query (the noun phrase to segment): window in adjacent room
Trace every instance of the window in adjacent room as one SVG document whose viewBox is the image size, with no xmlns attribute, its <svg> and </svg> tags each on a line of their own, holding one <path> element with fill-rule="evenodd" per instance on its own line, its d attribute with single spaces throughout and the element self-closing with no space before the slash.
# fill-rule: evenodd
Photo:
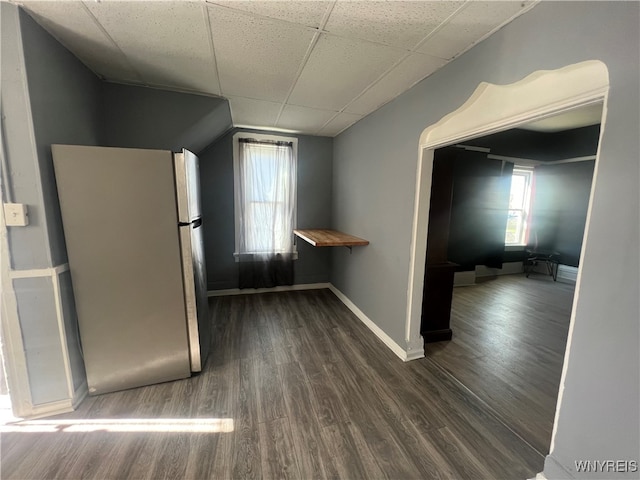
<svg viewBox="0 0 640 480">
<path fill-rule="evenodd" d="M 269 256 L 291 254 L 295 259 L 295 247 L 293 243 L 293 231 L 296 227 L 296 194 L 297 138 L 248 133 L 238 133 L 234 137 L 235 216 L 235 253 L 236 259 L 244 255 L 264 258 Z"/>
<path fill-rule="evenodd" d="M 529 168 L 516 166 L 513 171 L 510 193 L 509 204 L 509 209 L 505 239 L 505 245 L 525 245 L 527 241 L 528 217 L 531 199 L 531 194 L 533 170 Z"/>
</svg>

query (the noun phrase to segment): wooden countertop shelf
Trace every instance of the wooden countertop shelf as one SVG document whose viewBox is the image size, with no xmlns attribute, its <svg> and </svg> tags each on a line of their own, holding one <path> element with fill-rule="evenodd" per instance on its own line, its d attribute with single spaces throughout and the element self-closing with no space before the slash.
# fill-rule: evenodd
<svg viewBox="0 0 640 480">
<path fill-rule="evenodd" d="M 294 230 L 294 234 L 316 247 L 339 246 L 351 247 L 356 246 L 364 246 L 369 244 L 369 241 L 367 240 L 334 230 L 326 229 L 305 229 L 303 230 Z"/>
</svg>

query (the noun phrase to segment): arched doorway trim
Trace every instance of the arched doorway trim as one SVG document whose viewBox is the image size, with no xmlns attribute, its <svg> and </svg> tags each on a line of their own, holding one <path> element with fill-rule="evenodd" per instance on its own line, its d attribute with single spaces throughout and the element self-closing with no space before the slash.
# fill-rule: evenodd
<svg viewBox="0 0 640 480">
<path fill-rule="evenodd" d="M 518 82 L 506 85 L 498 85 L 482 82 L 463 105 L 423 131 L 420 137 L 417 171 L 408 284 L 406 326 L 407 360 L 423 357 L 424 353 L 420 328 L 430 196 L 434 149 L 459 143 L 469 139 L 487 135 L 512 128 L 582 106 L 603 102 L 603 110 L 600 134 L 602 137 L 606 115 L 606 103 L 609 86 L 608 68 L 599 60 L 590 60 L 554 70 L 543 70 L 534 72 Z M 594 185 L 597 180 L 598 154 L 594 174 Z M 585 232 L 588 232 L 590 211 L 589 207 Z M 578 274 L 577 295 L 580 287 L 580 276 Z M 568 342 L 572 339 L 570 329 Z"/>
</svg>

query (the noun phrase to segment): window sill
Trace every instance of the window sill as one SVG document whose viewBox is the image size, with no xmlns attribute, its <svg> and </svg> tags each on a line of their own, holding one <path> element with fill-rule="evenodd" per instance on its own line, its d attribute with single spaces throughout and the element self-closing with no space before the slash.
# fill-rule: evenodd
<svg viewBox="0 0 640 480">
<path fill-rule="evenodd" d="M 505 247 L 505 251 L 523 251 L 526 249 L 526 245 L 524 244 L 506 244 Z"/>
</svg>

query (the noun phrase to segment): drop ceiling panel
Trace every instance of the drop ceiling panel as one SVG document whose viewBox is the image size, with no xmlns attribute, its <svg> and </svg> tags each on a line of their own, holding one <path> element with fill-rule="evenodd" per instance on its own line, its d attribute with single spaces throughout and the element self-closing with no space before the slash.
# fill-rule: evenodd
<svg viewBox="0 0 640 480">
<path fill-rule="evenodd" d="M 405 91 L 418 82 L 444 65 L 446 61 L 438 58 L 416 53 L 410 55 L 374 85 L 360 96 L 355 101 L 345 108 L 346 112 L 365 115 L 373 111 Z"/>
<path fill-rule="evenodd" d="M 339 111 L 348 103 L 379 77 L 403 56 L 405 52 L 398 49 L 355 39 L 350 39 L 323 34 L 316 45 L 290 96 L 288 103 L 305 106 Z"/>
<path fill-rule="evenodd" d="M 280 128 L 304 132 L 318 132 L 329 120 L 335 116 L 338 112 L 310 108 L 293 105 L 286 105 L 276 126 Z"/>
<path fill-rule="evenodd" d="M 271 18 L 299 24 L 315 28 L 319 28 L 326 11 L 333 5 L 333 1 L 248 1 L 241 0 L 237 1 L 221 1 L 209 2 L 219 5 Z"/>
<path fill-rule="evenodd" d="M 531 2 L 510 1 L 496 2 L 487 2 L 471 1 L 446 24 L 420 46 L 417 51 L 439 57 L 449 59 L 462 52 L 514 16 L 530 6 Z"/>
<path fill-rule="evenodd" d="M 220 95 L 219 84 L 214 66 L 213 54 L 210 43 L 206 15 L 206 7 L 202 4 L 191 2 L 157 2 L 135 2 L 85 3 L 90 10 L 129 59 L 131 63 L 145 81 L 151 84 L 171 86 Z"/>
<path fill-rule="evenodd" d="M 35 1 L 26 3 L 24 6 L 44 28 L 52 34 L 94 72 L 108 79 L 116 79 L 120 81 L 139 83 L 141 80 L 128 65 L 126 58 L 112 41 L 102 32 L 89 13 L 80 2 L 65 2 Z"/>
<path fill-rule="evenodd" d="M 294 82 L 302 61 L 315 34 L 315 30 L 301 26 L 250 15 L 218 6 L 209 6 L 209 11 L 213 38 L 220 75 L 222 94 L 258 98 L 271 101 L 284 101 Z"/>
<path fill-rule="evenodd" d="M 420 1 L 364 2 L 338 1 L 334 7 L 325 28 L 328 32 L 344 36 L 360 38 L 406 49 L 411 49 L 442 23 L 453 13 L 465 3 L 461 1 Z"/>
<path fill-rule="evenodd" d="M 539 0 L 511 1 L 353 1 L 346 0 L 276 1 L 174 1 L 88 0 L 84 2 L 8 0 L 24 7 L 54 36 L 93 71 L 111 81 L 157 86 L 169 89 L 219 95 L 229 97 L 234 124 L 259 127 L 280 127 L 311 134 L 336 135 L 357 120 L 405 91 L 418 81 L 535 4 Z"/>
<path fill-rule="evenodd" d="M 358 121 L 363 118 L 363 116 L 354 114 L 346 113 L 341 113 L 330 121 L 318 134 L 324 136 L 328 136 L 333 137 L 340 133 L 344 130 Z"/>
<path fill-rule="evenodd" d="M 271 102 L 242 97 L 228 96 L 231 112 L 233 125 L 237 125 L 261 127 L 274 127 L 279 112 L 281 107 L 280 103 Z"/>
</svg>

